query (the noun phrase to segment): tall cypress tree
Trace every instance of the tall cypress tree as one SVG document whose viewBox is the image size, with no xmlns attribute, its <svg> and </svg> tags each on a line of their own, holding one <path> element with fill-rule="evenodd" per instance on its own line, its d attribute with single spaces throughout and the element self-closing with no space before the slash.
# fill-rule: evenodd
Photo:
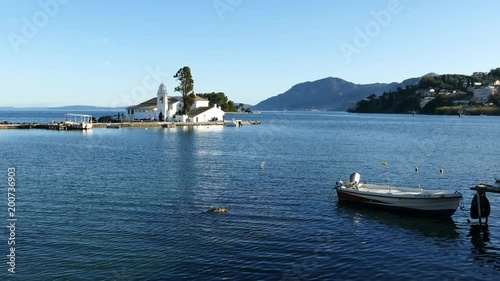
<svg viewBox="0 0 500 281">
<path fill-rule="evenodd" d="M 173 77 L 179 81 L 179 86 L 175 87 L 175 91 L 182 93 L 183 101 L 184 105 L 181 113 L 188 116 L 191 105 L 195 102 L 195 96 L 193 91 L 194 87 L 194 81 L 191 74 L 190 68 L 187 66 L 179 69 L 177 73 Z"/>
</svg>

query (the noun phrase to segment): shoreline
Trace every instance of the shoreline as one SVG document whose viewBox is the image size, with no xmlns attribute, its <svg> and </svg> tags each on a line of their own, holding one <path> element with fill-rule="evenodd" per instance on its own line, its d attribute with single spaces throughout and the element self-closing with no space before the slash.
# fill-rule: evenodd
<svg viewBox="0 0 500 281">
<path fill-rule="evenodd" d="M 155 127 L 160 128 L 162 127 L 167 128 L 172 128 L 178 126 L 224 126 L 224 121 L 216 121 L 214 122 L 151 122 L 134 122 L 112 123 L 93 123 L 92 128 L 153 128 Z M 57 124 L 23 123 L 25 124 L 16 123 L 14 124 L 0 124 L 0 130 L 5 129 L 38 129 L 57 130 Z M 259 121 L 242 121 L 242 125 L 258 125 L 262 123 Z"/>
</svg>

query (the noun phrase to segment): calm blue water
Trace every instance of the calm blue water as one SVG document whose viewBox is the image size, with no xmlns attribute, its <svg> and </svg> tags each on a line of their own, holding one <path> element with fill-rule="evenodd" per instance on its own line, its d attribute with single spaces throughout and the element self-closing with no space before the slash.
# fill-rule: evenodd
<svg viewBox="0 0 500 281">
<path fill-rule="evenodd" d="M 460 209 L 450 220 L 439 221 L 402 216 L 371 210 L 338 205 L 336 195 L 328 197 L 336 180 L 346 180 L 351 172 L 358 171 L 365 182 L 457 190 L 464 194 L 465 207 L 469 208 L 473 193 L 468 189 L 481 182 L 494 184 L 494 177 L 500 177 L 500 117 L 458 117 L 395 115 L 364 115 L 336 113 L 264 112 L 259 115 L 242 115 L 241 119 L 260 120 L 262 125 L 238 128 L 218 127 L 159 129 L 94 129 L 90 132 L 31 130 L 0 130 L 1 168 L 4 176 L 0 206 L 5 218 L 7 206 L 6 184 L 8 167 L 15 167 L 17 184 L 16 274 L 7 273 L 7 229 L 2 230 L 0 280 L 367 280 L 492 280 L 500 274 L 500 195 L 489 195 L 492 211 L 488 230 L 481 232 L 469 224 Z M 217 215 L 205 213 L 212 207 L 228 207 L 229 213 Z M 264 170 L 258 166 L 265 161 Z"/>
</svg>

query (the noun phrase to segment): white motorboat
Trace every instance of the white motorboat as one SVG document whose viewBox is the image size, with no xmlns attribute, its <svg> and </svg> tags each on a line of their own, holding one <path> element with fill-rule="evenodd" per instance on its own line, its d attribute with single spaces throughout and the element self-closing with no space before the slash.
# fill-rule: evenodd
<svg viewBox="0 0 500 281">
<path fill-rule="evenodd" d="M 234 127 L 241 127 L 243 126 L 242 121 L 242 120 L 233 119 L 231 120 L 225 120 L 224 123 L 225 126 Z"/>
<path fill-rule="evenodd" d="M 341 181 L 337 182 L 335 187 L 339 201 L 352 202 L 358 204 L 368 205 L 385 209 L 409 213 L 424 215 L 429 215 L 450 216 L 454 214 L 463 195 L 457 191 L 439 190 L 435 190 L 416 188 L 397 187 L 385 185 L 368 184 L 360 182 L 360 174 L 354 172 L 350 177 L 350 182 L 346 184 Z"/>
</svg>

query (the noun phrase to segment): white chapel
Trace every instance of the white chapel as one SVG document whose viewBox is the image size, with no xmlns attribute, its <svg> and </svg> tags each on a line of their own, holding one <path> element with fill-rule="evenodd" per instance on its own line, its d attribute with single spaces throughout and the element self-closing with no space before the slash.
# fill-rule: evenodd
<svg viewBox="0 0 500 281">
<path fill-rule="evenodd" d="M 126 119 L 135 121 L 146 120 L 151 120 L 173 122 L 203 122 L 219 120 L 219 121 L 223 120 L 225 114 L 218 105 L 209 106 L 209 101 L 201 97 L 197 96 L 193 104 L 190 108 L 189 115 L 182 115 L 179 113 L 184 105 L 182 97 L 175 96 L 169 97 L 165 86 L 163 83 L 158 88 L 157 97 L 153 98 L 136 105 L 125 108 L 127 109 Z"/>
</svg>

